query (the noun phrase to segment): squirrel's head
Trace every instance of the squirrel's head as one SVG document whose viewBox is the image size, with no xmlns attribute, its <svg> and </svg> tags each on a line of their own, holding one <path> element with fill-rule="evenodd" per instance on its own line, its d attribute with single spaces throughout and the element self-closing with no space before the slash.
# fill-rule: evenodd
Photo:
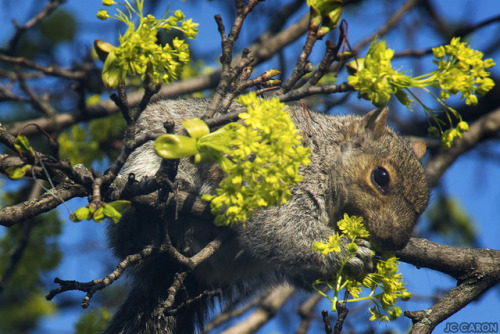
<svg viewBox="0 0 500 334">
<path fill-rule="evenodd" d="M 418 141 L 409 141 L 396 135 L 386 124 L 388 108 L 373 110 L 362 118 L 354 122 L 348 139 L 342 147 L 341 161 L 344 184 L 341 190 L 343 198 L 344 207 L 340 209 L 340 214 L 346 213 L 363 217 L 363 222 L 370 234 L 370 241 L 376 250 L 395 250 L 402 249 L 408 242 L 415 223 L 428 204 L 429 190 L 422 166 L 419 159 L 425 154 L 425 143 Z"/>
</svg>

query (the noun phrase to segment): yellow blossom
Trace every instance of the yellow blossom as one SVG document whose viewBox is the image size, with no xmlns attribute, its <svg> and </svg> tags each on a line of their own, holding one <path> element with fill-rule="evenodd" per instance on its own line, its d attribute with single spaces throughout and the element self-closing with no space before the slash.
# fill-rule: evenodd
<svg viewBox="0 0 500 334">
<path fill-rule="evenodd" d="M 106 58 L 103 71 L 103 81 L 110 87 L 115 88 L 125 80 L 127 74 L 139 75 L 143 80 L 147 72 L 152 75 L 153 81 L 167 83 L 178 78 L 184 65 L 188 63 L 190 58 L 188 45 L 181 39 L 175 38 L 171 44 L 161 45 L 157 42 L 157 34 L 160 29 L 168 30 L 175 29 L 183 32 L 187 38 L 196 38 L 198 24 L 193 23 L 191 19 L 185 20 L 184 14 L 178 10 L 173 15 L 166 17 L 166 12 L 163 18 L 158 19 L 152 15 L 144 15 L 142 10 L 144 0 L 126 1 L 122 6 L 125 6 L 129 15 L 120 10 L 113 16 L 109 16 L 106 10 L 99 10 L 98 17 L 103 20 L 110 17 L 125 23 L 129 27 L 123 36 L 119 37 L 119 46 L 111 50 Z M 140 16 L 137 25 L 132 17 L 133 14 Z M 104 1 L 105 5 L 117 4 L 112 1 Z"/>
<path fill-rule="evenodd" d="M 216 223 L 220 225 L 225 225 L 246 221 L 255 210 L 272 205 L 284 204 L 291 195 L 290 189 L 303 179 L 299 173 L 299 166 L 309 164 L 309 149 L 302 146 L 300 141 L 301 137 L 298 133 L 288 113 L 284 112 L 284 105 L 276 98 L 269 100 L 260 100 L 253 92 L 245 96 L 240 97 L 239 102 L 247 108 L 247 112 L 240 114 L 240 118 L 244 120 L 245 126 L 238 129 L 229 145 L 232 149 L 227 151 L 227 156 L 221 166 L 226 174 L 225 179 L 220 183 L 215 196 L 204 196 L 204 200 L 211 200 L 212 213 L 217 214 Z"/>
</svg>

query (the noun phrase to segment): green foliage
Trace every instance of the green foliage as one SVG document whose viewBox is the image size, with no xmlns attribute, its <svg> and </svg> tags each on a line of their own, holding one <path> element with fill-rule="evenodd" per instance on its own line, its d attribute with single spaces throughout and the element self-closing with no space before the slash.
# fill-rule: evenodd
<svg viewBox="0 0 500 334">
<path fill-rule="evenodd" d="M 492 58 L 482 61 L 483 53 L 479 51 L 471 49 L 465 42 L 461 42 L 460 38 L 456 37 L 451 40 L 449 45 L 437 47 L 432 50 L 435 58 L 434 63 L 439 67 L 435 74 L 436 78 L 432 78 L 437 81 L 434 85 L 442 88 L 440 95 L 441 99 L 445 100 L 451 95 L 455 95 L 461 93 L 461 99 L 465 99 L 467 105 L 477 105 L 477 95 L 484 95 L 493 88 L 494 83 L 490 77 L 489 69 L 496 65 Z"/>
<path fill-rule="evenodd" d="M 40 284 L 42 275 L 48 271 L 56 268 L 60 261 L 62 256 L 58 246 L 56 238 L 61 232 L 62 222 L 58 217 L 56 211 L 38 216 L 25 223 L 32 225 L 29 241 L 15 270 L 1 294 L 0 303 L 0 333 L 24 333 L 35 328 L 39 319 L 56 311 L 56 305 L 45 300 L 46 289 Z M 23 234 L 23 223 L 7 229 L 0 239 L 0 273 L 4 273 L 10 262 L 11 251 L 16 247 Z M 3 194 L 2 199 L 3 205 L 12 205 L 26 196 L 26 189 L 22 188 L 19 192 Z"/>
<path fill-rule="evenodd" d="M 395 51 L 387 48 L 385 41 L 374 40 L 368 50 L 366 57 L 352 61 L 348 66 L 349 72 L 348 83 L 359 92 L 360 96 L 370 101 L 376 106 L 381 107 L 387 104 L 393 94 L 402 104 L 411 109 L 410 104 L 415 101 L 408 96 L 412 96 L 423 108 L 428 118 L 433 120 L 436 126 L 429 126 L 430 135 L 442 134 L 442 142 L 445 147 L 450 147 L 455 138 L 460 138 L 463 132 L 468 129 L 467 123 L 462 121 L 460 114 L 443 101 L 454 95 L 461 94 L 467 105 L 477 105 L 477 95 L 483 95 L 493 88 L 494 83 L 488 70 L 495 65 L 493 59 L 482 60 L 483 53 L 472 49 L 464 42 L 460 42 L 460 38 L 453 38 L 449 45 L 433 48 L 434 64 L 438 67 L 435 71 L 416 77 L 412 77 L 393 69 L 390 63 Z M 429 94 L 442 106 L 444 110 L 435 110 L 427 107 L 409 88 L 420 88 Z M 450 129 L 443 130 L 442 123 L 437 116 L 437 113 L 442 111 L 446 113 Z M 440 97 L 434 95 L 429 89 L 431 87 L 441 88 Z M 461 122 L 459 127 L 453 129 L 452 115 Z"/>
<path fill-rule="evenodd" d="M 103 308 L 87 310 L 82 315 L 78 320 L 75 325 L 75 334 L 79 334 L 98 333 L 102 332 L 111 318 L 111 314 L 107 308 L 101 307 Z"/>
<path fill-rule="evenodd" d="M 102 41 L 96 41 L 95 46 L 97 51 L 104 61 L 102 76 L 104 82 L 108 87 L 115 88 L 120 84 L 125 82 L 127 74 L 139 75 L 144 80 L 146 73 L 151 74 L 153 81 L 167 83 L 178 78 L 184 64 L 188 63 L 190 59 L 188 46 L 183 39 L 174 38 L 171 44 L 161 45 L 157 43 L 157 32 L 161 29 L 168 31 L 173 29 L 183 32 L 186 37 L 192 39 L 196 37 L 198 24 L 192 22 L 192 19 L 185 20 L 185 15 L 179 10 L 175 11 L 173 15 L 167 17 L 168 11 L 159 19 L 150 14 L 143 16 L 143 0 L 132 0 L 119 5 L 125 7 L 127 14 L 117 8 L 117 14 L 110 16 L 106 10 L 100 9 L 96 17 L 102 20 L 112 18 L 127 24 L 127 30 L 124 35 L 119 36 L 119 47 L 108 47 L 109 43 L 105 43 L 106 49 L 101 48 Z M 106 7 L 117 3 L 107 0 L 103 2 Z M 134 16 L 139 18 L 138 24 L 133 20 Z"/>
<path fill-rule="evenodd" d="M 121 200 L 108 203 L 102 203 L 97 206 L 90 204 L 84 207 L 78 209 L 73 212 L 70 216 L 71 221 L 75 222 L 79 222 L 83 220 L 93 220 L 96 222 L 101 222 L 105 219 L 108 218 L 112 220 L 116 223 L 121 219 L 121 212 L 129 208 L 131 204 L 131 201 Z"/>
<path fill-rule="evenodd" d="M 404 301 L 409 300 L 411 295 L 404 286 L 401 274 L 397 272 L 399 263 L 394 255 L 389 253 L 383 254 L 383 258 L 378 260 L 375 272 L 366 274 L 361 282 L 349 276 L 344 270 L 345 266 L 350 259 L 355 257 L 358 247 L 355 241 L 358 238 L 369 238 L 369 233 L 362 224 L 362 218 L 344 214 L 344 218 L 337 223 L 342 233 L 336 233 L 330 237 L 326 244 L 318 241 L 313 242 L 313 249 L 326 255 L 332 252 L 339 252 L 342 261 L 340 269 L 334 276 L 318 280 L 313 284 L 313 288 L 323 296 L 332 302 L 332 311 L 336 311 L 336 305 L 339 293 L 342 289 L 346 289 L 353 297 L 345 302 L 353 302 L 365 300 L 371 300 L 374 304 L 369 310 L 371 314 L 370 321 L 377 320 L 381 322 L 386 322 L 398 318 L 402 313 L 401 308 L 394 305 L 399 298 Z M 342 256 L 340 246 L 343 238 L 348 238 L 350 242 L 347 246 L 347 254 Z M 333 299 L 316 286 L 326 284 L 334 293 Z M 363 287 L 371 291 L 367 296 L 360 297 Z"/>
<path fill-rule="evenodd" d="M 34 158 L 35 154 L 33 149 L 27 137 L 23 135 L 18 135 L 16 138 L 14 145 L 19 154 L 28 156 L 29 157 Z"/>
<path fill-rule="evenodd" d="M 477 236 L 474 221 L 468 216 L 460 202 L 455 198 L 451 198 L 441 195 L 435 200 L 433 205 L 428 209 L 426 215 L 429 221 L 429 233 L 437 233 L 447 239 L 450 244 L 468 246 L 477 246 Z"/>
<path fill-rule="evenodd" d="M 325 35 L 332 30 L 336 28 L 340 20 L 342 12 L 342 0 L 307 0 L 307 4 L 310 8 L 310 25 L 313 30 L 317 30 L 318 38 L 321 38 Z"/>
<path fill-rule="evenodd" d="M 125 121 L 120 114 L 115 114 L 108 117 L 93 120 L 89 122 L 87 127 L 80 125 L 73 125 L 70 129 L 63 132 L 58 138 L 60 152 L 61 158 L 69 158 L 72 164 L 82 163 L 87 166 L 91 166 L 94 161 L 100 161 L 107 156 L 111 160 L 115 160 L 119 153 L 118 149 L 109 145 L 109 143 L 121 138 L 126 125 Z"/>
<path fill-rule="evenodd" d="M 377 107 L 384 107 L 388 102 L 390 98 L 399 88 L 395 83 L 403 79 L 408 80 L 406 76 L 400 74 L 392 68 L 391 61 L 394 54 L 394 50 L 387 49 L 385 41 L 374 40 L 368 50 L 366 57 L 352 61 L 350 65 L 353 70 L 348 78 L 348 83 L 359 92 L 360 96 L 370 101 Z"/>
<path fill-rule="evenodd" d="M 220 183 L 215 196 L 207 195 L 201 198 L 211 201 L 212 212 L 217 213 L 216 224 L 221 225 L 226 225 L 238 222 L 245 222 L 255 210 L 269 206 L 284 203 L 291 197 L 290 189 L 303 179 L 298 170 L 300 166 L 309 164 L 309 148 L 302 146 L 298 132 L 288 113 L 284 110 L 285 106 L 276 98 L 265 100 L 257 98 L 256 94 L 253 92 L 239 98 L 239 102 L 247 108 L 247 112 L 239 115 L 246 125 L 238 129 L 234 138 L 229 144 L 232 148 L 224 159 L 219 162 L 226 176 Z"/>
<path fill-rule="evenodd" d="M 213 162 L 220 158 L 220 154 L 228 150 L 225 144 L 229 142 L 234 134 L 233 126 L 226 125 L 211 134 L 207 123 L 197 118 L 183 120 L 182 124 L 190 136 L 190 137 L 180 135 L 166 134 L 156 139 L 154 145 L 156 153 L 165 159 L 176 159 L 193 156 L 192 162 L 196 163 L 207 162 Z"/>
<path fill-rule="evenodd" d="M 14 145 L 15 148 L 21 157 L 30 158 L 32 161 L 35 157 L 35 153 L 27 137 L 23 135 L 17 135 Z M 13 166 L 9 166 L 5 171 L 7 176 L 12 180 L 18 180 L 25 176 L 26 172 L 27 172 L 32 168 L 32 164 L 27 164 L 19 167 Z"/>
<path fill-rule="evenodd" d="M 5 171 L 7 176 L 12 180 L 18 180 L 25 176 L 26 172 L 28 172 L 32 167 L 33 166 L 29 164 L 18 167 L 11 166 L 5 169 Z"/>
</svg>

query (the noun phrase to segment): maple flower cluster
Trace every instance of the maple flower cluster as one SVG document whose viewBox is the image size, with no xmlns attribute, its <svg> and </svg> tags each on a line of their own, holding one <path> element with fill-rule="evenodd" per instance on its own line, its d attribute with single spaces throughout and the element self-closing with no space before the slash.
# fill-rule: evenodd
<svg viewBox="0 0 500 334">
<path fill-rule="evenodd" d="M 193 163 L 218 163 L 226 175 L 217 188 L 215 195 L 205 194 L 202 199 L 210 202 L 212 213 L 216 214 L 215 225 L 230 225 L 238 222 L 244 224 L 255 210 L 269 206 L 284 204 L 291 195 L 291 188 L 303 179 L 299 172 L 300 166 L 309 164 L 309 148 L 302 146 L 298 132 L 288 113 L 284 110 L 285 106 L 276 98 L 269 100 L 258 99 L 254 92 L 241 96 L 238 101 L 247 108 L 247 112 L 239 114 L 245 125 L 232 122 L 212 132 L 202 119 L 186 119 L 182 123 L 190 137 L 166 133 L 155 140 L 154 147 L 157 154 L 166 159 L 177 159 L 189 157 Z"/>
<path fill-rule="evenodd" d="M 433 53 L 435 58 L 434 63 L 439 67 L 435 74 L 435 78 L 438 83 L 437 85 L 442 88 L 440 95 L 443 100 L 447 99 L 451 95 L 462 94 L 461 98 L 464 99 L 467 105 L 473 105 L 477 104 L 477 95 L 483 95 L 493 88 L 494 84 L 493 80 L 489 77 L 490 73 L 487 70 L 496 64 L 491 58 L 483 60 L 483 53 L 479 51 L 471 49 L 465 42 L 461 42 L 459 37 L 452 39 L 449 45 L 433 48 Z"/>
<path fill-rule="evenodd" d="M 225 179 L 220 183 L 215 195 L 204 195 L 202 199 L 211 201 L 212 212 L 217 215 L 215 222 L 218 225 L 228 225 L 238 222 L 245 222 L 253 212 L 264 207 L 286 203 L 291 196 L 290 189 L 303 179 L 298 170 L 300 166 L 309 164 L 309 148 L 302 146 L 298 132 L 288 113 L 284 109 L 285 105 L 276 98 L 265 100 L 259 99 L 253 91 L 245 96 L 240 97 L 239 102 L 247 108 L 247 112 L 239 115 L 246 125 L 237 130 L 229 145 L 232 149 L 219 162 L 226 175 Z"/>
<path fill-rule="evenodd" d="M 362 97 L 372 102 L 375 106 L 382 107 L 387 104 L 392 94 L 396 93 L 397 88 L 394 84 L 394 77 L 399 73 L 391 67 L 391 60 L 394 54 L 394 50 L 387 49 L 385 41 L 374 41 L 370 47 L 365 58 L 354 60 L 351 64 L 351 68 L 355 65 L 355 70 L 353 74 L 348 77 L 348 84 L 357 90 Z"/>
<path fill-rule="evenodd" d="M 344 213 L 344 218 L 337 223 L 341 233 L 336 233 L 328 238 L 330 239 L 325 243 L 317 241 L 313 242 L 313 249 L 326 255 L 332 252 L 336 252 L 340 254 L 341 260 L 341 267 L 334 276 L 318 280 L 313 284 L 313 288 L 319 293 L 332 302 L 332 311 L 336 311 L 336 306 L 338 299 L 338 294 L 342 289 L 346 289 L 353 298 L 345 301 L 348 302 L 353 302 L 365 300 L 371 300 L 375 305 L 369 309 L 371 314 L 370 321 L 377 320 L 381 322 L 387 322 L 395 319 L 402 315 L 401 307 L 394 306 L 398 299 L 405 301 L 410 299 L 411 293 L 407 292 L 402 279 L 402 275 L 398 271 L 399 261 L 391 254 L 383 254 L 386 256 L 377 261 L 376 271 L 368 274 L 363 278 L 362 282 L 350 277 L 345 273 L 344 268 L 348 261 L 355 256 L 359 246 L 354 242 L 358 238 L 369 238 L 369 233 L 362 223 L 362 217 L 350 216 Z M 347 244 L 347 254 L 343 257 L 340 247 L 341 243 L 344 238 L 348 238 L 351 242 Z M 326 284 L 334 293 L 333 299 L 321 290 L 317 285 L 323 285 Z M 363 287 L 371 291 L 367 296 L 359 296 L 363 291 Z"/>
<path fill-rule="evenodd" d="M 143 12 L 143 0 L 136 0 L 130 1 L 126 0 L 123 6 L 127 9 L 127 14 L 117 8 L 117 14 L 111 17 L 105 9 L 99 10 L 97 17 L 102 20 L 111 18 L 124 22 L 128 27 L 127 31 L 118 38 L 120 46 L 105 45 L 101 44 L 100 51 L 105 50 L 106 55 L 103 70 L 103 80 L 109 87 L 116 88 L 119 84 L 124 82 L 127 74 L 139 75 L 143 80 L 147 72 L 152 75 L 153 81 L 167 83 L 178 78 L 184 64 L 188 64 L 190 57 L 189 48 L 183 39 L 174 38 L 170 44 L 160 45 L 157 40 L 157 32 L 161 29 L 168 31 L 173 29 L 182 31 L 187 38 L 196 38 L 198 23 L 193 23 L 191 19 L 185 20 L 185 15 L 179 10 L 167 17 L 167 11 L 161 19 L 150 14 L 145 16 Z M 116 5 L 113 0 L 104 0 L 103 5 L 107 6 Z M 133 19 L 136 15 L 139 19 L 138 24 Z"/>
<path fill-rule="evenodd" d="M 370 101 L 376 106 L 381 107 L 387 104 L 393 94 L 402 104 L 411 109 L 410 104 L 416 100 L 423 108 L 428 118 L 433 120 L 436 125 L 428 128 L 430 135 L 442 135 L 442 142 L 444 146 L 449 147 L 455 138 L 460 138 L 462 134 L 468 127 L 467 123 L 462 121 L 460 114 L 454 109 L 447 105 L 444 101 L 453 95 L 461 94 L 461 99 L 465 99 L 466 105 L 474 105 L 478 102 L 477 95 L 484 95 L 493 88 L 494 83 L 488 70 L 495 65 L 493 58 L 483 60 L 483 53 L 473 49 L 459 38 L 453 38 L 449 45 L 433 48 L 434 62 L 437 66 L 437 69 L 429 73 L 416 77 L 412 77 L 404 73 L 394 70 L 390 64 L 395 51 L 387 48 L 385 41 L 374 40 L 369 48 L 365 58 L 357 59 L 348 64 L 348 68 L 350 75 L 347 80 L 350 85 L 359 92 L 360 96 Z M 449 121 L 450 129 L 445 131 L 441 125 L 442 121 L 438 120 L 437 113 L 442 110 L 429 109 L 409 88 L 421 88 L 432 96 L 443 108 Z M 429 89 L 431 87 L 440 88 L 439 96 L 434 95 Z M 454 116 L 459 121 L 458 126 L 454 128 L 450 115 Z"/>
</svg>

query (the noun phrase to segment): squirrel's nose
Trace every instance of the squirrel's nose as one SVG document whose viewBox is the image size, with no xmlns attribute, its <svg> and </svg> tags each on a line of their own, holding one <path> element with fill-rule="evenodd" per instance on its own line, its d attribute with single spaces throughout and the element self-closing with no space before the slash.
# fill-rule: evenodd
<svg viewBox="0 0 500 334">
<path fill-rule="evenodd" d="M 400 235 L 395 234 L 391 236 L 382 240 L 377 240 L 371 241 L 372 244 L 376 250 L 383 251 L 394 251 L 403 249 L 409 241 L 409 237 L 405 237 Z"/>
</svg>

